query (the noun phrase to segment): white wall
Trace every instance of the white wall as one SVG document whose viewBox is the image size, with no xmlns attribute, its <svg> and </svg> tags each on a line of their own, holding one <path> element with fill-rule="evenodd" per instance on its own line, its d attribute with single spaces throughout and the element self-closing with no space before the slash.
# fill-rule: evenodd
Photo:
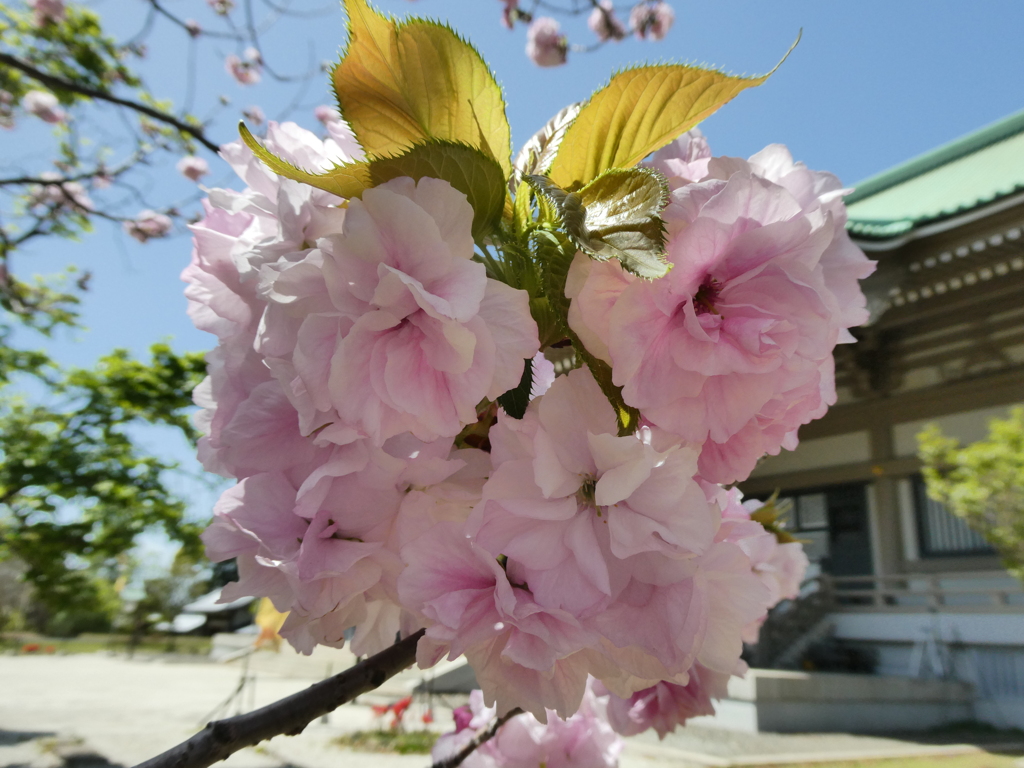
<svg viewBox="0 0 1024 768">
<path fill-rule="evenodd" d="M 938 424 L 945 435 L 956 438 L 963 443 L 973 442 L 986 438 L 988 434 L 988 421 L 993 418 L 1006 418 L 1012 406 L 1002 406 L 968 411 L 939 417 L 895 424 L 893 428 L 893 437 L 897 457 L 917 455 L 917 444 L 916 435 L 931 423 Z"/>
<path fill-rule="evenodd" d="M 823 438 L 801 441 L 795 451 L 782 450 L 778 456 L 769 456 L 760 463 L 751 474 L 751 477 L 771 475 L 869 461 L 871 457 L 869 432 L 860 431 Z"/>
<path fill-rule="evenodd" d="M 841 613 L 829 615 L 830 621 L 834 622 L 836 638 L 862 641 L 919 643 L 933 636 L 943 642 L 988 645 L 1013 646 L 1024 649 L 1024 613 L 981 614 L 977 613 Z"/>
</svg>

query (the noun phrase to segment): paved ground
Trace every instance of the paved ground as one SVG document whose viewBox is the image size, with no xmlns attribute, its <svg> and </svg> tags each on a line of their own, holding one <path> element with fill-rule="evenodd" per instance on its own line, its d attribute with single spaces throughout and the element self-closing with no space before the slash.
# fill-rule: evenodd
<svg viewBox="0 0 1024 768">
<path fill-rule="evenodd" d="M 136 659 L 94 654 L 63 656 L 0 656 L 0 768 L 108 768 L 134 765 L 186 739 L 211 717 L 237 713 L 238 701 L 218 713 L 218 709 L 239 685 L 241 665 Z M 957 754 L 976 747 L 961 745 L 924 745 L 911 741 L 840 734 L 751 735 L 690 726 L 660 742 L 647 734 L 628 740 L 621 768 L 715 767 L 918 754 Z M 233 768 L 421 768 L 429 762 L 426 757 L 355 753 L 330 744 L 340 734 L 377 725 L 368 698 L 342 707 L 330 716 L 328 723 L 315 722 L 299 737 L 281 737 L 233 755 L 224 765 Z M 323 675 L 316 666 L 303 677 L 265 658 L 251 666 L 257 682 L 244 690 L 241 703 L 245 709 L 261 706 L 308 686 L 311 678 Z M 411 671 L 390 681 L 377 698 L 397 700 L 420 678 L 421 673 Z M 443 731 L 451 728 L 450 709 L 436 700 L 433 727 Z M 407 715 L 418 727 L 425 709 L 420 704 Z"/>
</svg>

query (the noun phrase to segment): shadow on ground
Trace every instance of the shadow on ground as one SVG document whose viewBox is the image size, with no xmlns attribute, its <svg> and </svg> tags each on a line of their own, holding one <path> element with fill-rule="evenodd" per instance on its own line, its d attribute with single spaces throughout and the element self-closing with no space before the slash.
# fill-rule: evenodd
<svg viewBox="0 0 1024 768">
<path fill-rule="evenodd" d="M 47 768 L 125 768 L 121 764 L 112 762 L 107 758 L 91 749 L 80 738 L 62 739 L 52 732 L 9 731 L 0 729 L 0 747 L 15 747 L 33 742 L 37 742 L 32 746 Z M 0 768 L 36 768 L 40 763 L 35 760 L 25 761 L 25 754 L 23 750 L 16 750 L 14 761 L 0 763 Z"/>
<path fill-rule="evenodd" d="M 50 732 L 11 731 L 0 729 L 0 746 L 12 746 L 36 739 L 48 737 L 53 737 L 57 734 Z"/>
</svg>

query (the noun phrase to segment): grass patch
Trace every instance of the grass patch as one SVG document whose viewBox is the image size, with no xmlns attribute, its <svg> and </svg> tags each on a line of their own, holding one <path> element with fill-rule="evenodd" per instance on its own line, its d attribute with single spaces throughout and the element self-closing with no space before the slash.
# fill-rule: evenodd
<svg viewBox="0 0 1024 768">
<path fill-rule="evenodd" d="M 361 752 L 385 752 L 401 754 L 429 754 L 438 737 L 436 733 L 428 731 L 410 731 L 372 730 L 370 731 L 358 731 L 338 737 L 333 741 L 335 745 Z"/>
<path fill-rule="evenodd" d="M 49 654 L 92 653 L 104 651 L 124 653 L 129 649 L 130 636 L 121 634 L 83 634 L 73 638 L 52 638 L 32 633 L 21 632 L 0 634 L 0 652 L 4 651 L 22 654 L 44 655 Z M 143 638 L 135 650 L 140 653 L 153 654 L 171 653 L 204 656 L 210 653 L 211 638 L 199 636 L 148 636 Z"/>
<path fill-rule="evenodd" d="M 982 752 L 973 754 L 950 756 L 935 756 L 888 759 L 863 760 L 792 765 L 774 765 L 769 768 L 1015 768 L 1018 764 L 1019 757 Z"/>
</svg>

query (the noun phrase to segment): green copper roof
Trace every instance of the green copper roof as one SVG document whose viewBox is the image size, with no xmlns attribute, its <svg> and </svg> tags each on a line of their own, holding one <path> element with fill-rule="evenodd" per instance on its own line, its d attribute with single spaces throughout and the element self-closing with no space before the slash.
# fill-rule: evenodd
<svg viewBox="0 0 1024 768">
<path fill-rule="evenodd" d="M 849 214 L 848 230 L 855 236 L 874 239 L 890 239 L 906 233 L 920 225 L 972 209 L 1024 188 L 1024 110 L 1002 120 L 859 183 L 852 194 L 846 197 Z"/>
</svg>

